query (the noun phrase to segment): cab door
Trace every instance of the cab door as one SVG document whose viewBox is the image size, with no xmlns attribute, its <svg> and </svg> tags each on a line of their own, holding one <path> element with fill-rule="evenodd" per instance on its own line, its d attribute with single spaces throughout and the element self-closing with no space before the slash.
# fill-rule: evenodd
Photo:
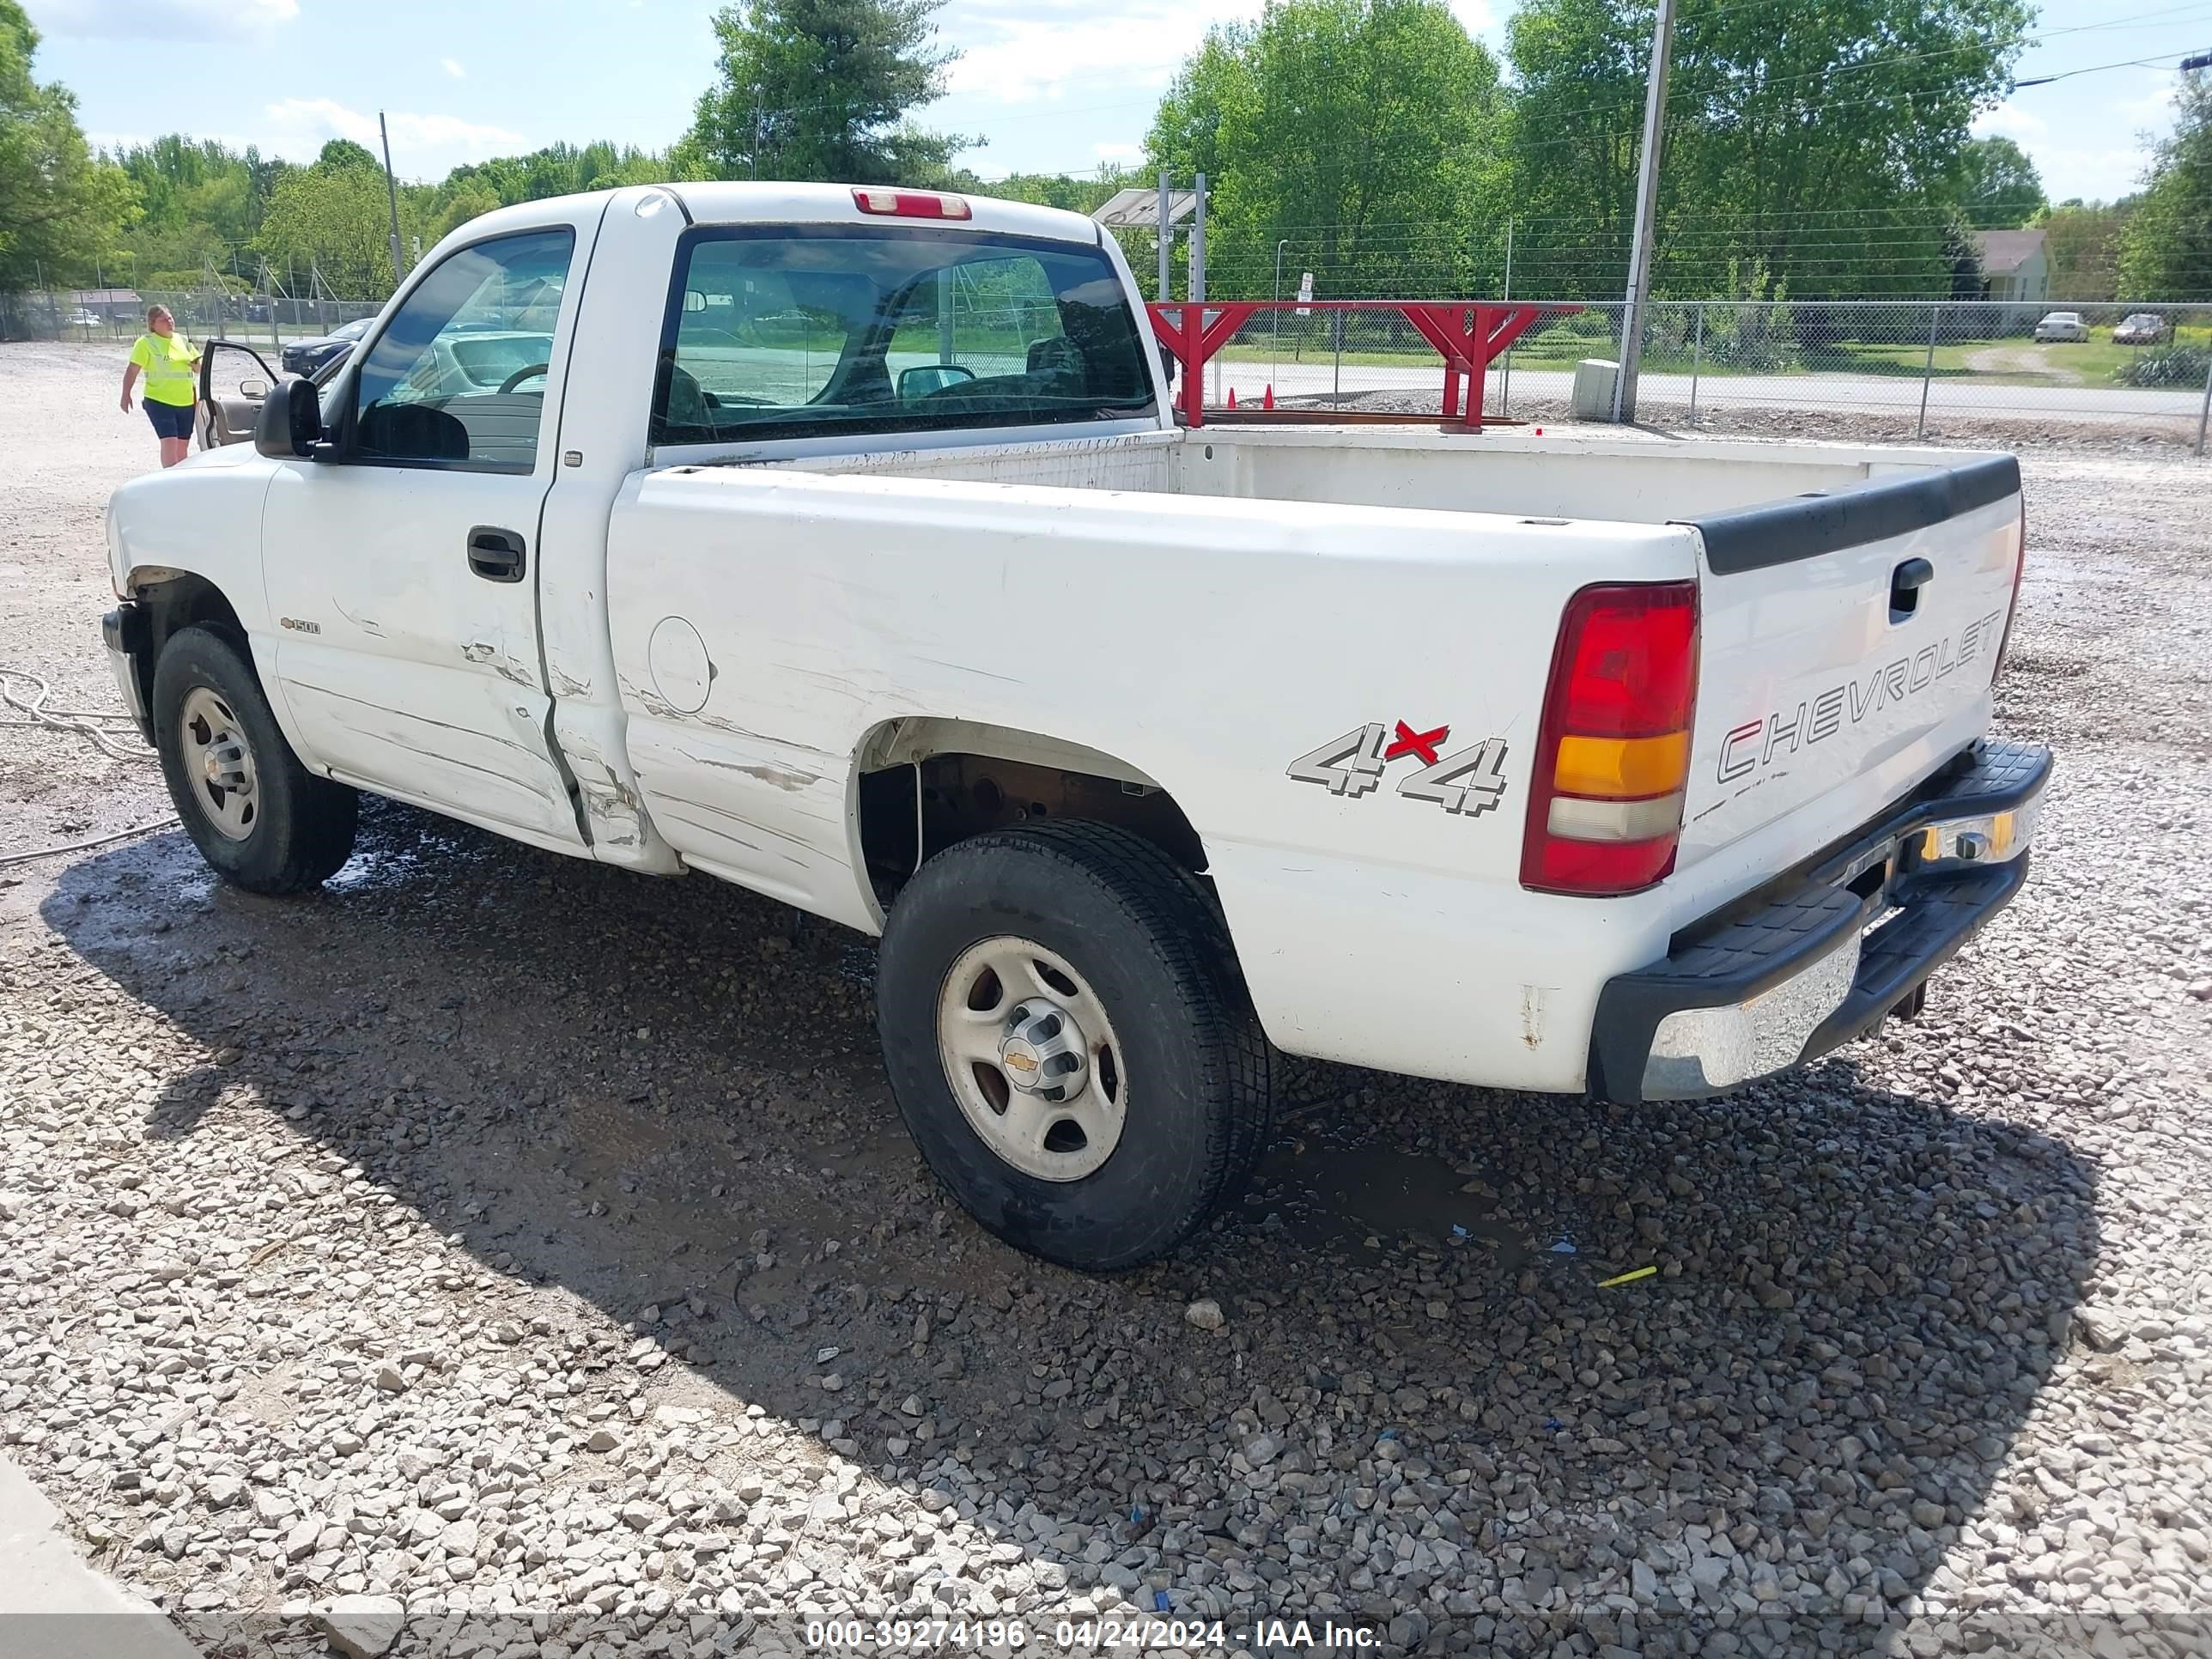
<svg viewBox="0 0 2212 1659">
<path fill-rule="evenodd" d="M 529 218 L 449 252 L 416 278 L 323 396 L 326 444 L 276 469 L 264 509 L 264 568 L 269 606 L 278 629 L 275 672 L 307 756 L 336 777 L 561 851 L 586 852 L 568 775 L 554 747 L 537 611 L 541 510 L 556 473 L 558 417 L 581 281 L 603 206 L 595 202 Z"/>
<path fill-rule="evenodd" d="M 227 340 L 213 340 L 203 344 L 195 426 L 201 449 L 205 450 L 251 441 L 264 403 L 278 378 L 253 347 Z"/>
</svg>

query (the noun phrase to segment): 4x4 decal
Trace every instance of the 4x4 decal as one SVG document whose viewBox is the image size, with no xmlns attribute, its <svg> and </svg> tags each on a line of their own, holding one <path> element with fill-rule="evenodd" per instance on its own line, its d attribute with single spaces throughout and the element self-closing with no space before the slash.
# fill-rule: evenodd
<svg viewBox="0 0 2212 1659">
<path fill-rule="evenodd" d="M 1493 737 L 1449 754 L 1439 753 L 1450 735 L 1449 725 L 1419 732 L 1401 720 L 1391 734 L 1378 722 L 1359 726 L 1296 758 L 1286 769 L 1289 779 L 1324 786 L 1334 794 L 1354 799 L 1376 790 L 1391 760 L 1410 757 L 1425 763 L 1400 781 L 1396 793 L 1406 799 L 1432 803 L 1454 814 L 1476 817 L 1498 807 L 1506 787 L 1502 769 L 1508 749 L 1504 738 Z"/>
</svg>

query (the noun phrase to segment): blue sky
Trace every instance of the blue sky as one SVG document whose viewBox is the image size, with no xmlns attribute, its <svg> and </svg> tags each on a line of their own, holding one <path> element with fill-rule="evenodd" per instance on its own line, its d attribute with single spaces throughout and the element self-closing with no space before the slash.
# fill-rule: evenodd
<svg viewBox="0 0 2212 1659">
<path fill-rule="evenodd" d="M 322 0 L 27 0 L 44 38 L 38 72 L 76 91 L 83 124 L 96 143 L 112 143 L 179 129 L 305 161 L 332 135 L 374 144 L 376 111 L 390 111 L 395 169 L 405 177 L 436 179 L 454 164 L 567 138 L 665 146 L 682 131 L 713 61 L 708 6 L 692 0 L 388 0 L 369 8 Z M 1256 14 L 1260 0 L 950 0 L 940 19 L 945 44 L 962 50 L 947 97 L 925 112 L 929 125 L 988 137 L 963 159 L 986 178 L 1018 169 L 1079 169 L 1135 155 L 1163 84 L 1212 20 Z M 2118 68 L 2020 90 L 1978 128 L 2014 137 L 2036 160 L 2052 198 L 2122 195 L 2136 185 L 2146 160 L 2144 137 L 2167 129 L 2174 57 L 2212 48 L 2212 0 L 2049 0 L 2017 75 L 2023 79 L 2163 54 L 2168 66 Z M 1514 0 L 1455 0 L 1463 21 L 1495 48 Z"/>
</svg>

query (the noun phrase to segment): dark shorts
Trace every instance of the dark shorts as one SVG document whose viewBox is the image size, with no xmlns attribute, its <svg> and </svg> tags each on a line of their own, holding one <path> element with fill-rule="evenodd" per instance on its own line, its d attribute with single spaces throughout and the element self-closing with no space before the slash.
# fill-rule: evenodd
<svg viewBox="0 0 2212 1659">
<path fill-rule="evenodd" d="M 193 433 L 194 405 L 171 405 L 151 398 L 143 399 L 143 407 L 158 434 L 164 439 L 190 439 Z"/>
</svg>

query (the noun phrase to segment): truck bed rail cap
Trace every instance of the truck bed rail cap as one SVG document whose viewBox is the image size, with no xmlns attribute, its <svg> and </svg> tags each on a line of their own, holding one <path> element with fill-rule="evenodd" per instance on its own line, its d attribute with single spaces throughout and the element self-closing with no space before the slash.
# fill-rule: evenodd
<svg viewBox="0 0 2212 1659">
<path fill-rule="evenodd" d="M 1674 522 L 1698 530 L 1704 542 L 1708 566 L 1716 574 L 1735 574 L 1808 558 L 1909 533 L 2020 494 L 2021 480 L 2017 459 L 2008 454 L 1980 459 L 1960 465 L 1869 484 L 1838 494 L 1809 495 Z"/>
</svg>

